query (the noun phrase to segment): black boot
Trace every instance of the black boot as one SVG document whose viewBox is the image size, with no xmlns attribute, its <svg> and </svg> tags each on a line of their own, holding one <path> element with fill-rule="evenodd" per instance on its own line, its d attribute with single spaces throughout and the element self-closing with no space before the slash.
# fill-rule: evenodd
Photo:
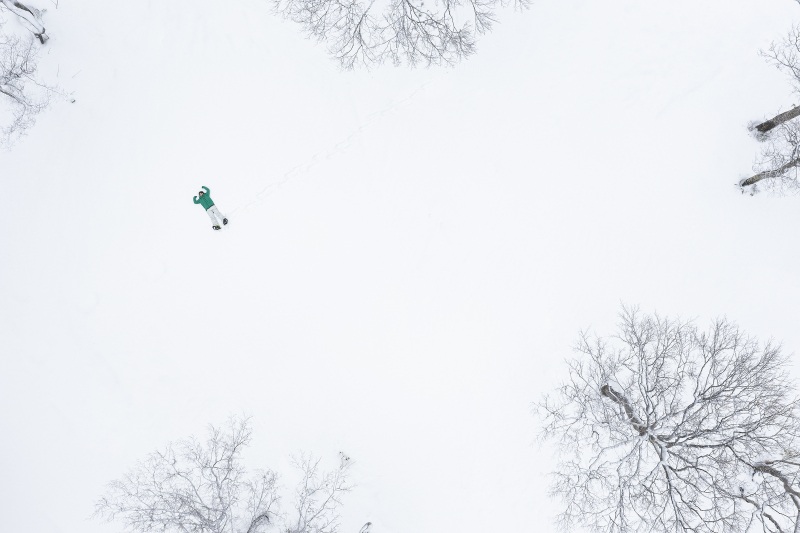
<svg viewBox="0 0 800 533">
<path fill-rule="evenodd" d="M 216 225 L 215 225 L 211 227 L 215 230 L 219 230 L 221 229 L 220 226 Z"/>
<path fill-rule="evenodd" d="M 228 221 L 227 217 L 226 219 L 225 217 L 223 220 L 223 225 L 227 225 Z"/>
</svg>

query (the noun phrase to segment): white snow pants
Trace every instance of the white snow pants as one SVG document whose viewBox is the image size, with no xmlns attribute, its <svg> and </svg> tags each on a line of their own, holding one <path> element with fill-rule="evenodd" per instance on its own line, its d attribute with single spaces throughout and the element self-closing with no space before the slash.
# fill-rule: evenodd
<svg viewBox="0 0 800 533">
<path fill-rule="evenodd" d="M 224 217 L 219 211 L 215 205 L 212 205 L 208 210 L 207 208 L 207 212 L 212 222 L 212 226 L 222 226 Z"/>
</svg>

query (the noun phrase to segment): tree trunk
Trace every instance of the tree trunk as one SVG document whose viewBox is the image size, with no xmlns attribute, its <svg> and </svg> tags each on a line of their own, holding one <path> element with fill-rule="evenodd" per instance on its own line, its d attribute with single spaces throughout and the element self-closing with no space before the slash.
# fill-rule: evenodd
<svg viewBox="0 0 800 533">
<path fill-rule="evenodd" d="M 600 388 L 601 394 L 607 397 L 616 403 L 622 406 L 634 429 L 642 436 L 647 433 L 647 425 L 639 419 L 634 412 L 633 408 L 626 396 L 616 391 L 610 385 L 606 384 Z"/>
<path fill-rule="evenodd" d="M 0 3 L 30 26 L 31 31 L 38 40 L 43 44 L 49 39 L 41 17 L 41 11 L 35 8 L 31 8 L 17 0 L 0 0 Z"/>
<path fill-rule="evenodd" d="M 755 126 L 754 129 L 763 134 L 773 129 L 779 125 L 792 119 L 800 115 L 800 106 L 796 106 L 788 111 L 777 115 L 771 119 L 761 123 Z"/>
<path fill-rule="evenodd" d="M 797 158 L 775 169 L 764 171 L 745 179 L 741 180 L 739 183 L 740 188 L 752 185 L 764 179 L 780 177 L 789 169 L 800 166 L 800 158 Z"/>
</svg>

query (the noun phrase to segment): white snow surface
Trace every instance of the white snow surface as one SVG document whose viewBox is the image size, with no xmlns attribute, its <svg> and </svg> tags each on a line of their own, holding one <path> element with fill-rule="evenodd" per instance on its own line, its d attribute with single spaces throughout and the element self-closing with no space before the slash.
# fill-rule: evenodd
<svg viewBox="0 0 800 533">
<path fill-rule="evenodd" d="M 339 450 L 352 457 L 355 489 L 346 499 L 341 533 L 354 533 L 368 520 L 374 533 L 551 531 L 556 504 L 546 496 L 553 455 L 533 442 L 539 430 L 530 405 L 559 383 L 579 330 L 613 333 L 620 301 L 705 322 L 725 314 L 755 336 L 782 340 L 789 353 L 800 349 L 798 268 L 800 215 L 797 197 L 742 196 L 734 184 L 749 170 L 758 149 L 745 125 L 793 102 L 788 82 L 756 54 L 800 18 L 800 8 L 791 0 L 538 1 L 523 15 L 504 10 L 495 31 L 481 39 L 477 55 L 452 69 L 381 68 L 344 73 L 298 27 L 271 14 L 268 2 L 258 0 L 143 2 L 40 0 L 50 38 L 41 69 L 77 102 L 56 102 L 14 151 L 0 154 L 3 224 L 0 230 L 0 530 L 10 532 L 88 533 L 121 531 L 123 525 L 89 519 L 103 488 L 151 451 L 243 412 L 253 417 L 254 440 L 246 455 L 247 465 L 285 471 L 289 455 L 304 449 L 335 464 Z M 202 209 L 190 201 L 203 184 L 232 223 L 215 233 Z"/>
</svg>

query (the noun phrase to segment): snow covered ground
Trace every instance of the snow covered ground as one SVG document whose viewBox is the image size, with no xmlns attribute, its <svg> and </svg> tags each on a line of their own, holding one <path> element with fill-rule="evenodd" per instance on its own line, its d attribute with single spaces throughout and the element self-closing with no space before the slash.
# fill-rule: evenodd
<svg viewBox="0 0 800 533">
<path fill-rule="evenodd" d="M 114 532 L 122 526 L 88 519 L 103 488 L 149 452 L 240 412 L 253 416 L 254 436 L 247 464 L 284 470 L 289 455 L 303 449 L 335 462 L 340 449 L 353 458 L 356 489 L 346 500 L 342 532 L 354 533 L 369 519 L 375 533 L 552 531 L 553 502 L 546 498 L 550 451 L 536 447 L 531 403 L 558 383 L 579 329 L 611 334 L 620 302 L 706 321 L 725 314 L 753 335 L 782 339 L 788 352 L 800 351 L 798 199 L 740 195 L 733 183 L 749 170 L 758 148 L 744 126 L 794 102 L 787 82 L 756 54 L 800 18 L 800 7 L 788 0 L 539 1 L 525 14 L 502 13 L 502 24 L 480 41 L 478 55 L 452 69 L 341 72 L 297 27 L 270 14 L 269 3 L 259 0 L 144 2 L 66 1 L 44 16 L 51 38 L 41 67 L 77 100 L 55 105 L 12 152 L 0 154 L 0 181 L 4 219 L 0 234 L 0 505 L 4 532 Z M 232 224 L 214 233 L 202 209 L 190 201 L 203 184 Z"/>
</svg>

